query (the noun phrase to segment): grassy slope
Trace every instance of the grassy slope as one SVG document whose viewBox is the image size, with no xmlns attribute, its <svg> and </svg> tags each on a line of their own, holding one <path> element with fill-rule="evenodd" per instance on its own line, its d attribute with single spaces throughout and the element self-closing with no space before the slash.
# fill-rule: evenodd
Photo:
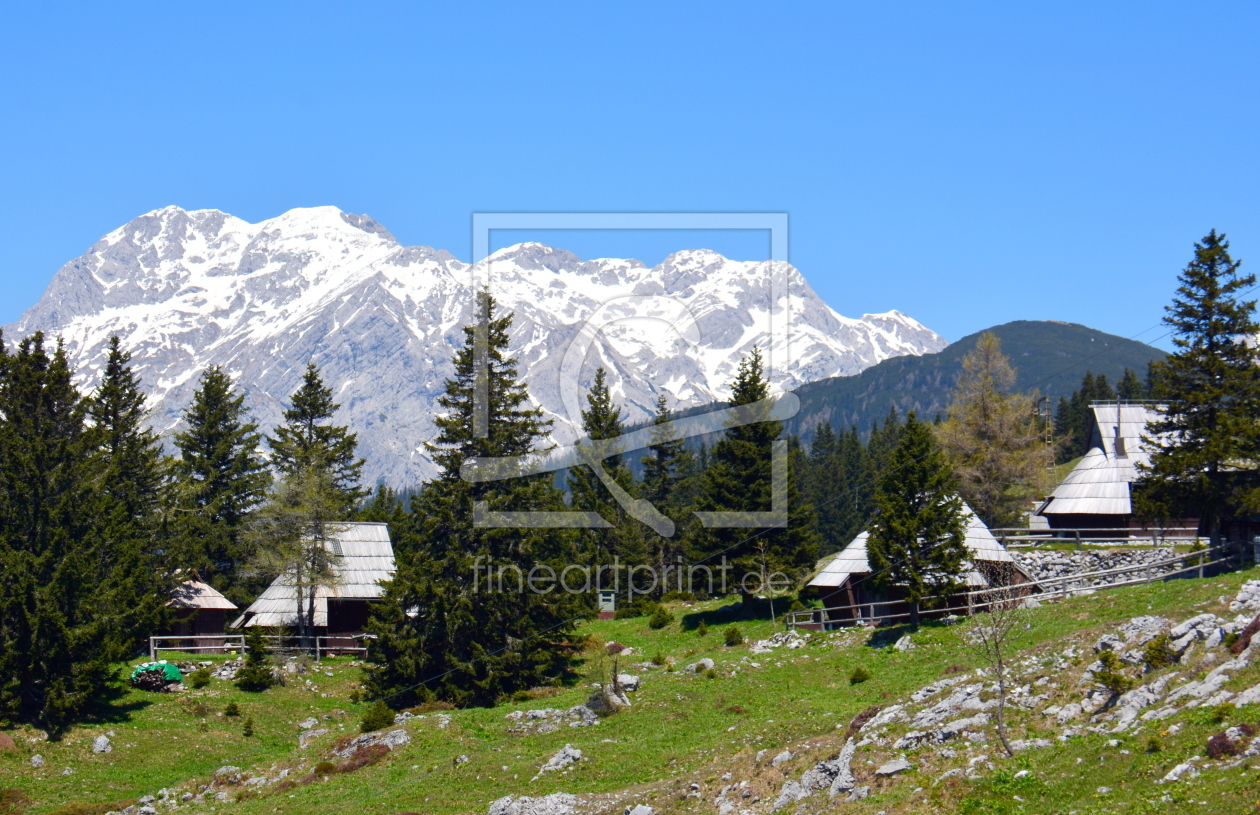
<svg viewBox="0 0 1260 815">
<path fill-rule="evenodd" d="M 681 666 L 707 655 L 718 663 L 718 678 L 660 671 L 647 672 L 633 708 L 590 728 L 567 728 L 544 735 L 513 735 L 503 715 L 513 709 L 572 706 L 587 694 L 575 687 L 547 700 L 453 713 L 450 727 L 439 730 L 435 716 L 407 724 L 414 741 L 374 767 L 230 805 L 233 812 L 369 812 L 484 813 L 488 802 L 506 794 L 610 793 L 609 812 L 640 799 L 667 810 L 709 812 L 725 771 L 750 781 L 760 797 L 773 796 L 786 778 L 781 770 L 753 764 L 757 751 L 791 746 L 801 757 L 783 768 L 796 777 L 809 763 L 832 754 L 842 742 L 835 728 L 871 704 L 890 704 L 938 677 L 950 665 L 973 667 L 977 662 L 960 647 L 961 626 L 927 628 L 914 636 L 920 647 L 905 653 L 868 646 L 859 632 L 817 638 L 808 648 L 752 656 L 762 667 L 749 668 L 747 648 L 723 648 L 716 624 L 705 639 L 677 624 L 657 633 L 637 619 L 589 623 L 583 631 L 636 647 L 633 663 L 661 651 Z M 74 729 L 61 743 L 30 745 L 18 734 L 18 752 L 0 755 L 0 773 L 38 803 L 32 812 L 49 812 L 68 801 L 115 801 L 183 783 L 205 783 L 216 766 L 231 764 L 263 772 L 284 766 L 306 771 L 336 732 L 353 732 L 358 716 L 347 698 L 358 671 L 342 660 L 332 662 L 333 678 L 319 675 L 317 692 L 293 684 L 258 695 L 245 694 L 216 679 L 208 689 L 169 697 L 129 692 L 116 707 L 117 720 Z M 906 777 L 878 782 L 871 800 L 843 805 L 846 812 L 970 811 L 975 812 L 1178 812 L 1181 804 L 1157 800 L 1166 790 L 1150 782 L 1186 756 L 1203 753 L 1205 737 L 1221 725 L 1178 720 L 1185 727 L 1158 753 L 1121 756 L 1095 736 L 1000 762 L 984 781 L 949 781 L 934 788 L 930 754 L 914 759 L 920 767 Z M 1150 612 L 1181 619 L 1206 610 L 1224 613 L 1218 601 L 1254 573 L 1157 584 L 1067 600 L 1038 610 L 1017 646 L 1030 650 L 1074 636 L 1095 638 L 1114 622 Z M 1171 791 L 1182 797 L 1189 788 L 1213 803 L 1196 807 L 1196 812 L 1243 811 L 1255 801 L 1255 784 L 1236 771 L 1222 784 L 1210 772 L 1194 786 Z M 344 726 L 302 755 L 295 748 L 298 720 L 340 708 L 350 712 L 332 720 Z M 195 717 L 185 710 L 185 697 L 220 708 L 234 698 L 254 720 L 257 735 L 246 740 L 238 722 L 218 716 Z M 566 775 L 530 781 L 542 764 L 568 742 L 583 750 L 587 759 Z M 1015 737 L 1051 737 L 1051 730 L 1032 717 L 1016 717 Z M 91 738 L 109 729 L 116 733 L 114 752 L 98 756 L 90 753 Z M 739 623 L 748 636 L 763 637 L 772 631 L 768 620 Z M 849 686 L 847 676 L 860 663 L 875 676 L 863 685 Z M 1011 781 L 1004 772 L 1027 766 L 1035 769 L 1033 780 Z M 1243 687 L 1260 681 L 1254 666 L 1231 683 Z M 28 766 L 33 751 L 49 760 L 43 771 Z M 691 782 L 700 784 L 706 799 L 685 798 Z M 1100 784 L 1117 789 L 1110 797 L 1095 795 Z M 824 796 L 810 800 L 811 812 L 827 804 Z M 712 604 L 686 610 L 712 614 Z"/>
</svg>

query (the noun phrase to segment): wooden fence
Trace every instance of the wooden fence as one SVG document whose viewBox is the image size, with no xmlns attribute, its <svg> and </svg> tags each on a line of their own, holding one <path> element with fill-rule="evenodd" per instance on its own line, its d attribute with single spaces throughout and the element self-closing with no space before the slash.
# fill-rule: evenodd
<svg viewBox="0 0 1260 815">
<path fill-rule="evenodd" d="M 245 634 L 222 634 L 218 635 L 171 635 L 153 636 L 149 638 L 150 660 L 157 660 L 159 652 L 168 651 L 225 654 L 233 651 L 245 653 Z M 313 654 L 318 661 L 324 655 L 350 653 L 367 654 L 365 639 L 370 635 L 358 634 L 336 634 L 314 637 Z M 272 653 L 310 653 L 311 649 L 302 647 L 300 637 L 295 635 L 262 635 L 267 644 L 267 650 Z"/>
<path fill-rule="evenodd" d="M 1224 565 L 1232 565 L 1242 561 L 1242 546 L 1232 543 L 1142 564 L 1108 570 L 1059 576 L 1007 586 L 991 587 L 953 595 L 949 598 L 928 598 L 921 606 L 922 614 L 936 616 L 958 613 L 970 614 L 998 601 L 1009 601 L 1013 594 L 1045 600 L 1087 590 L 1093 591 L 1194 576 L 1203 578 L 1207 570 Z M 909 618 L 910 612 L 893 612 L 876 613 L 877 609 L 906 605 L 906 600 L 900 599 L 796 611 L 785 614 L 785 624 L 790 627 L 818 630 L 830 630 L 847 626 L 881 624 Z M 965 604 L 927 609 L 927 602 L 945 602 L 958 597 L 965 598 Z"/>
</svg>

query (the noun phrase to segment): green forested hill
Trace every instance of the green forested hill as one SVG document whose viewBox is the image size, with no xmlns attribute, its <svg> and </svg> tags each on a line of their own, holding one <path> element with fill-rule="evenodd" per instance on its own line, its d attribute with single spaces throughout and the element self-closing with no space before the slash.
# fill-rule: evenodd
<svg viewBox="0 0 1260 815">
<path fill-rule="evenodd" d="M 807 435 L 821 422 L 828 421 L 837 428 L 855 425 L 865 434 L 873 421 L 882 420 L 894 406 L 902 416 L 911 409 L 929 421 L 947 409 L 951 390 L 961 370 L 961 360 L 975 345 L 983 331 L 964 337 L 939 353 L 889 359 L 854 376 L 829 378 L 804 385 L 795 391 L 802 401 L 801 412 L 787 424 L 790 432 Z M 1144 378 L 1148 362 L 1165 357 L 1165 352 L 1146 344 L 1105 333 L 1082 325 L 1051 321 L 1016 321 L 986 329 L 1001 338 L 1003 350 L 1017 369 L 1017 389 L 1036 390 L 1051 397 L 1052 405 L 1062 396 L 1070 396 L 1087 370 L 1103 374 L 1113 383 L 1119 380 L 1127 366 Z"/>
</svg>

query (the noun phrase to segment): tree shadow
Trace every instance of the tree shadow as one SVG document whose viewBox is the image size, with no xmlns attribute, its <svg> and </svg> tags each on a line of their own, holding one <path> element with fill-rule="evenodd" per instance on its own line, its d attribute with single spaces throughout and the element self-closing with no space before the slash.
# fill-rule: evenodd
<svg viewBox="0 0 1260 815">
<path fill-rule="evenodd" d="M 707 627 L 724 626 L 739 622 L 750 621 L 768 621 L 772 619 L 770 601 L 763 599 L 757 599 L 750 601 L 736 601 L 711 610 L 689 612 L 682 616 L 680 622 L 681 628 L 686 631 L 695 631 L 703 621 Z M 774 602 L 774 620 L 780 620 L 790 604 L 780 598 Z"/>
</svg>

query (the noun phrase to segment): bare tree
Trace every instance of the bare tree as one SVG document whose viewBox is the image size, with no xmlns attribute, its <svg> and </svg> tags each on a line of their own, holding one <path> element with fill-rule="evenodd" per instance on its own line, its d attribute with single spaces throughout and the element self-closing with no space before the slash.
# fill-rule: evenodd
<svg viewBox="0 0 1260 815">
<path fill-rule="evenodd" d="M 345 503 L 325 471 L 316 469 L 296 471 L 278 483 L 266 505 L 256 514 L 251 531 L 255 551 L 254 566 L 265 574 L 279 576 L 283 584 L 294 589 L 296 604 L 296 620 L 303 649 L 310 649 L 314 643 L 315 601 L 321 588 L 332 588 L 340 579 L 337 567 L 341 557 L 334 545 L 336 535 L 343 525 L 336 520 Z"/>
<path fill-rule="evenodd" d="M 999 569 L 980 562 L 977 567 L 990 585 L 999 584 L 983 593 L 987 609 L 973 618 L 972 625 L 965 638 L 969 650 L 983 659 L 997 678 L 998 690 L 998 703 L 996 714 L 998 736 L 1008 756 L 1013 756 L 1014 752 L 1007 737 L 1005 725 L 1005 711 L 1007 691 L 1007 660 L 1011 653 L 1010 640 L 1016 631 L 1026 626 L 1029 616 L 1018 587 L 1008 582 L 1009 576 Z"/>
</svg>

